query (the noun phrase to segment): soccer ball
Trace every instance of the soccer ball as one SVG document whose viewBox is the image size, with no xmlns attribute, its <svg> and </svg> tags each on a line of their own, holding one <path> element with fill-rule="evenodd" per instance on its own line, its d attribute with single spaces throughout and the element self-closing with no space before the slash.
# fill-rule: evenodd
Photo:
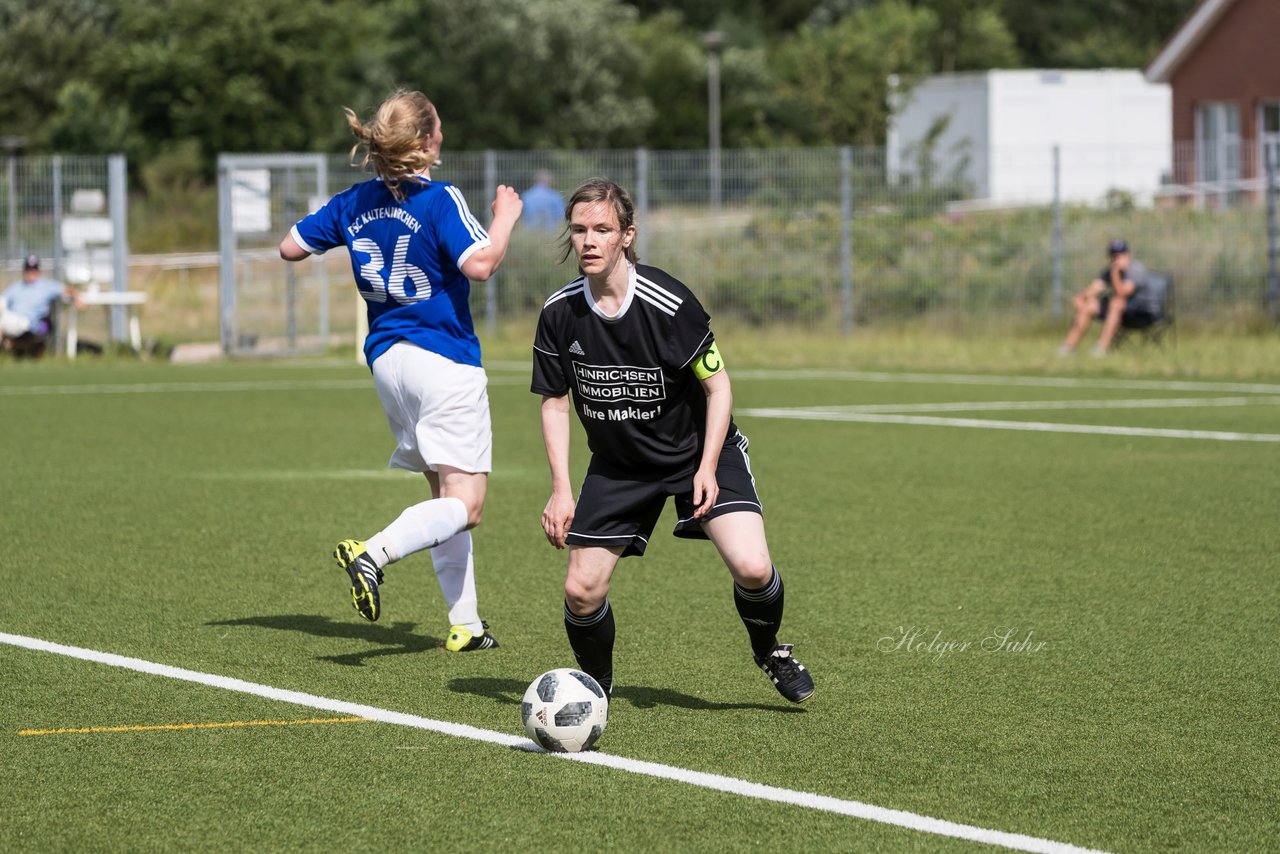
<svg viewBox="0 0 1280 854">
<path fill-rule="evenodd" d="M 603 689 L 590 675 L 576 669 L 562 668 L 549 671 L 537 677 L 529 686 L 524 695 L 521 706 L 521 720 L 529 736 L 549 752 L 578 752 L 590 748 L 597 740 L 607 725 L 608 700 Z"/>
</svg>

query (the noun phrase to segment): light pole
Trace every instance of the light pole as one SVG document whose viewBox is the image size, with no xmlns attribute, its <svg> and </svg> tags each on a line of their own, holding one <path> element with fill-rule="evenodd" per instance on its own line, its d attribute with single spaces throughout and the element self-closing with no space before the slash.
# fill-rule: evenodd
<svg viewBox="0 0 1280 854">
<path fill-rule="evenodd" d="M 721 189 L 720 94 L 720 53 L 724 44 L 724 35 L 718 31 L 704 33 L 703 42 L 707 50 L 708 69 L 709 139 L 710 206 L 713 213 L 719 213 L 722 193 Z"/>
</svg>

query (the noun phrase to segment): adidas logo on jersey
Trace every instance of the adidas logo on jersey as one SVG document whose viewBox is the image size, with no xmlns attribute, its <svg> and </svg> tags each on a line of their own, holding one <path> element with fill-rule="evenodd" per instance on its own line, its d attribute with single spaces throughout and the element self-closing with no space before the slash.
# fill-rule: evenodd
<svg viewBox="0 0 1280 854">
<path fill-rule="evenodd" d="M 571 344 L 569 348 L 569 352 L 576 355 L 585 356 L 585 353 L 576 338 Z"/>
</svg>

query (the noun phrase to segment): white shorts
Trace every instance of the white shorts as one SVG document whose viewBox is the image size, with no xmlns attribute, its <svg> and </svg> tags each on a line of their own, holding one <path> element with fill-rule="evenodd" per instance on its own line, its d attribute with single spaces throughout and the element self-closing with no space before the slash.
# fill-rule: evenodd
<svg viewBox="0 0 1280 854">
<path fill-rule="evenodd" d="M 487 392 L 487 377 L 483 368 L 460 364 L 401 340 L 377 358 L 372 368 L 376 389 L 397 445 L 387 466 L 418 472 L 436 471 L 441 464 L 469 472 L 491 472 L 492 434 Z"/>
<path fill-rule="evenodd" d="M 26 317 L 15 313 L 6 311 L 0 303 L 0 332 L 4 337 L 17 338 L 29 332 L 31 328 L 31 323 Z"/>
</svg>

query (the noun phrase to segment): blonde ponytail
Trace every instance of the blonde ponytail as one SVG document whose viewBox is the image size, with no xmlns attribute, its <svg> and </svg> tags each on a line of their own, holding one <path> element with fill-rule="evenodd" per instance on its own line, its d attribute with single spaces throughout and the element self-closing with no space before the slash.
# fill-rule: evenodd
<svg viewBox="0 0 1280 854">
<path fill-rule="evenodd" d="M 426 171 L 436 163 L 439 152 L 423 146 L 435 134 L 439 121 L 435 106 L 420 92 L 401 89 L 395 92 L 380 105 L 373 119 L 367 124 L 362 123 L 352 109 L 344 108 L 348 124 L 357 140 L 349 155 L 354 166 L 362 148 L 365 154 L 359 164 L 363 169 L 372 168 L 399 202 L 405 198 L 402 182 Z"/>
</svg>

